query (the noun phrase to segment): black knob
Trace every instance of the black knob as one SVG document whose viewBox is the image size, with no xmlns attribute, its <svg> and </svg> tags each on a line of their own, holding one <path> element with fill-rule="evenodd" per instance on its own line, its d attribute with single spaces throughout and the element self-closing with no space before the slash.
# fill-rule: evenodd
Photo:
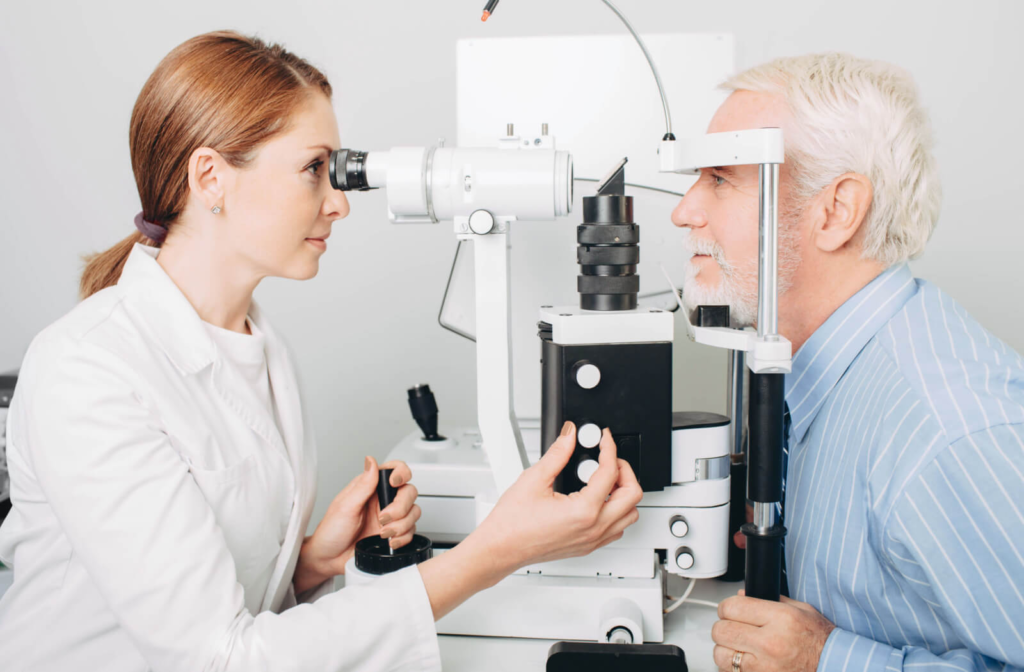
<svg viewBox="0 0 1024 672">
<path fill-rule="evenodd" d="M 437 433 L 438 421 L 438 410 L 434 396 L 427 383 L 413 387 L 408 390 L 408 401 L 413 417 L 421 429 L 425 440 L 430 441 L 440 441 L 446 439 Z"/>
<path fill-rule="evenodd" d="M 429 538 L 416 534 L 410 543 L 398 549 L 390 549 L 389 540 L 376 536 L 366 537 L 356 543 L 354 558 L 356 568 L 369 574 L 380 575 L 390 573 L 398 570 L 427 560 L 432 557 L 432 543 Z"/>
</svg>

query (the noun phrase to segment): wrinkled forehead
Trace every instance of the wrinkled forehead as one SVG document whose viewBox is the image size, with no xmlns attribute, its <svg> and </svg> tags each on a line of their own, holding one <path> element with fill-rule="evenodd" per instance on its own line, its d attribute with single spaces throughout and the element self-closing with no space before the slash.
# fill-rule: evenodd
<svg viewBox="0 0 1024 672">
<path fill-rule="evenodd" d="M 738 90 L 731 94 L 716 112 L 708 127 L 707 132 L 711 133 L 762 128 L 784 128 L 788 125 L 790 114 L 787 105 L 781 96 L 766 93 Z"/>
</svg>

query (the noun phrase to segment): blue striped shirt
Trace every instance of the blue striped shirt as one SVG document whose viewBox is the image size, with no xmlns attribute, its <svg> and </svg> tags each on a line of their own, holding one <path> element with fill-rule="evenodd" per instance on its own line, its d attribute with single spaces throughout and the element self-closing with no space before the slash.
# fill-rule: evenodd
<svg viewBox="0 0 1024 672">
<path fill-rule="evenodd" d="M 842 305 L 797 352 L 785 388 L 791 423 L 786 502 L 786 558 L 791 596 L 814 606 L 836 626 L 820 657 L 818 670 L 985 670 L 1024 669 L 1024 363 L 1020 355 L 989 333 L 948 296 L 929 283 L 913 277 L 907 265 L 888 269 Z"/>
</svg>

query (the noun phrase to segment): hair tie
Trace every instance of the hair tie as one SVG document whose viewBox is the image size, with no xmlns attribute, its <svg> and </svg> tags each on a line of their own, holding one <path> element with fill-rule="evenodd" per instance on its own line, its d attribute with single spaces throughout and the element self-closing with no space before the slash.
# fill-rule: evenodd
<svg viewBox="0 0 1024 672">
<path fill-rule="evenodd" d="M 147 238 L 160 245 L 164 242 L 168 231 L 165 226 L 147 221 L 144 219 L 142 210 L 134 217 L 134 223 L 139 232 Z"/>
</svg>

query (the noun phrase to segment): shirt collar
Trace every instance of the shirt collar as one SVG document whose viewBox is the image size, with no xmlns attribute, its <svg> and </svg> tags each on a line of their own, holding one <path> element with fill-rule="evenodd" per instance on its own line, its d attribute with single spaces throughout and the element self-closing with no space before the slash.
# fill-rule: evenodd
<svg viewBox="0 0 1024 672">
<path fill-rule="evenodd" d="M 916 291 L 916 284 L 908 265 L 904 263 L 887 269 L 839 307 L 811 336 L 792 358 L 792 370 L 785 380 L 786 400 L 791 416 L 791 440 L 801 442 L 825 399 L 838 382 L 854 359 L 867 343 L 899 310 Z"/>
</svg>

